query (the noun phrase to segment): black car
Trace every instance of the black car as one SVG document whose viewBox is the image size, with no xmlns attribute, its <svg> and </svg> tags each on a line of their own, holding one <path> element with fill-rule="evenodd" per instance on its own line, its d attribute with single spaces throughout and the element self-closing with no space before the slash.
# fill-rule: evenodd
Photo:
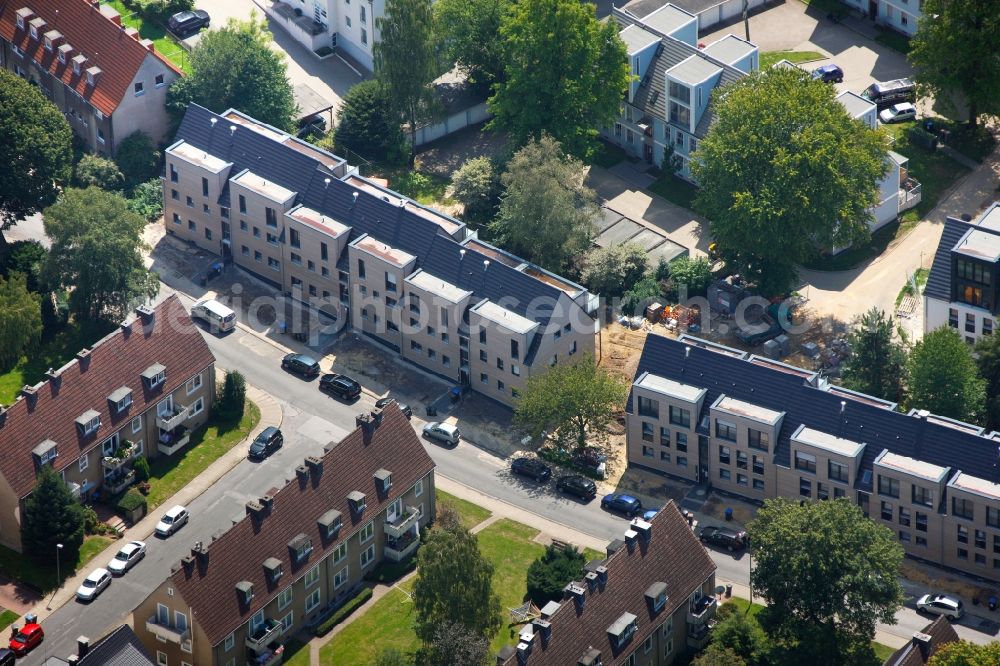
<svg viewBox="0 0 1000 666">
<path fill-rule="evenodd" d="M 170 31 L 179 36 L 187 35 L 197 32 L 203 28 L 208 28 L 210 23 L 210 19 L 209 15 L 206 11 L 198 9 L 182 11 L 172 15 L 168 21 L 168 27 Z"/>
<path fill-rule="evenodd" d="M 320 372 L 320 367 L 318 362 L 314 359 L 306 355 L 291 353 L 282 358 L 281 367 L 284 369 L 307 378 L 311 378 L 317 376 Z"/>
<path fill-rule="evenodd" d="M 268 426 L 257 436 L 250 446 L 249 451 L 249 457 L 252 459 L 264 459 L 281 447 L 283 443 L 283 436 L 280 430 L 273 426 Z"/>
<path fill-rule="evenodd" d="M 375 406 L 378 408 L 383 408 L 393 402 L 397 402 L 398 409 L 406 416 L 407 420 L 412 418 L 412 410 L 408 405 L 399 403 L 393 398 L 387 396 L 376 401 Z"/>
<path fill-rule="evenodd" d="M 361 387 L 359 383 L 346 375 L 334 374 L 324 374 L 320 380 L 320 389 L 337 396 L 345 400 L 352 400 L 358 398 L 361 393 Z"/>
<path fill-rule="evenodd" d="M 7 648 L 0 648 L 0 666 L 14 666 L 16 661 L 16 657 L 15 653 L 11 650 Z"/>
<path fill-rule="evenodd" d="M 537 481 L 545 482 L 552 476 L 551 468 L 539 460 L 532 458 L 524 457 L 520 457 L 513 460 L 511 464 L 511 472 L 523 476 L 529 477 Z"/>
<path fill-rule="evenodd" d="M 730 551 L 742 550 L 747 544 L 747 537 L 746 532 L 733 530 L 728 528 L 720 527 L 706 527 L 701 530 L 700 537 L 701 541 L 713 545 L 725 548 Z"/>
<path fill-rule="evenodd" d="M 836 64 L 827 64 L 814 69 L 811 75 L 814 80 L 820 80 L 825 83 L 839 83 L 843 82 L 844 74 L 843 70 Z"/>
<path fill-rule="evenodd" d="M 322 135 L 326 133 L 327 129 L 327 122 L 325 117 L 319 114 L 315 114 L 301 119 L 299 122 L 299 129 L 296 135 L 300 138 L 305 138 L 310 135 Z"/>
<path fill-rule="evenodd" d="M 595 498 L 597 490 L 596 485 L 592 480 L 582 476 L 576 475 L 560 477 L 557 482 L 557 490 L 577 497 L 586 501 L 589 501 Z"/>
</svg>

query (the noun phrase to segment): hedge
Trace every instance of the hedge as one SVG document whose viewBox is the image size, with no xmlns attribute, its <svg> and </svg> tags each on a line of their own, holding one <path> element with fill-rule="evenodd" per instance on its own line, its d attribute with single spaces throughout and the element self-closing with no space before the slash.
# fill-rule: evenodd
<svg viewBox="0 0 1000 666">
<path fill-rule="evenodd" d="M 128 489 L 117 502 L 116 509 L 120 511 L 127 512 L 133 511 L 141 506 L 146 504 L 147 500 L 138 490 L 133 487 Z"/>
<path fill-rule="evenodd" d="M 354 612 L 358 608 L 370 599 L 373 593 L 371 588 L 365 587 L 360 590 L 357 595 L 352 598 L 334 612 L 328 619 L 317 625 L 314 631 L 316 636 L 324 636 L 334 627 L 342 622 Z"/>
<path fill-rule="evenodd" d="M 417 563 L 417 557 L 414 555 L 400 562 L 385 561 L 364 576 L 364 580 L 375 583 L 387 584 L 391 584 L 395 582 L 416 569 Z"/>
</svg>

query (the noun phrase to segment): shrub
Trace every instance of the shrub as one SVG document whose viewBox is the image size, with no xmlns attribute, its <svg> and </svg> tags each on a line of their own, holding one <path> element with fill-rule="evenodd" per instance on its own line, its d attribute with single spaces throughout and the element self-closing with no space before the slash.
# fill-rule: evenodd
<svg viewBox="0 0 1000 666">
<path fill-rule="evenodd" d="M 84 505 L 82 506 L 84 518 L 84 533 L 87 535 L 93 535 L 102 533 L 104 525 L 100 520 L 96 512 L 91 506 Z"/>
<path fill-rule="evenodd" d="M 453 196 L 464 205 L 463 217 L 468 222 L 478 225 L 484 225 L 490 222 L 496 214 L 500 201 L 501 187 L 499 171 L 489 157 L 480 156 L 465 161 L 452 177 Z"/>
<path fill-rule="evenodd" d="M 237 371 L 227 371 L 224 380 L 218 388 L 215 409 L 216 414 L 223 420 L 236 420 L 242 417 L 245 406 L 246 394 L 246 385 L 244 376 Z"/>
<path fill-rule="evenodd" d="M 84 156 L 76 166 L 74 180 L 77 186 L 84 188 L 91 186 L 96 186 L 102 189 L 112 191 L 120 190 L 124 183 L 124 178 L 117 164 L 111 160 L 90 154 Z"/>
<path fill-rule="evenodd" d="M 123 513 L 129 513 L 146 504 L 147 500 L 136 488 L 129 488 L 121 497 L 116 504 L 116 511 Z"/>
<path fill-rule="evenodd" d="M 342 622 L 361 606 L 371 598 L 373 594 L 371 588 L 365 587 L 360 590 L 354 597 L 350 599 L 339 608 L 327 619 L 323 622 L 317 625 L 314 632 L 316 636 L 324 636 L 334 627 Z"/>
<path fill-rule="evenodd" d="M 338 113 L 336 126 L 333 132 L 335 150 L 342 154 L 345 148 L 351 150 L 367 159 L 392 164 L 402 163 L 408 152 L 406 141 L 401 129 L 399 115 L 394 111 L 391 98 L 386 88 L 375 79 L 355 84 L 345 96 Z"/>
<path fill-rule="evenodd" d="M 125 138 L 119 143 L 115 160 L 124 177 L 126 187 L 131 190 L 141 183 L 148 181 L 157 177 L 160 172 L 161 154 L 156 148 L 150 136 L 141 131 L 136 131 Z"/>
<path fill-rule="evenodd" d="M 369 582 L 385 584 L 392 584 L 416 569 L 417 564 L 417 560 L 416 556 L 412 556 L 400 562 L 395 562 L 385 561 L 381 563 L 373 570 L 364 575 L 364 580 Z"/>
<path fill-rule="evenodd" d="M 573 546 L 566 546 L 560 549 L 554 545 L 549 545 L 544 553 L 529 566 L 527 573 L 527 593 L 531 600 L 539 607 L 544 606 L 549 601 L 560 599 L 566 584 L 579 578 L 586 562 L 584 556 Z"/>
<path fill-rule="evenodd" d="M 133 212 L 140 215 L 148 221 L 154 221 L 162 215 L 163 207 L 163 190 L 159 179 L 153 179 L 136 186 L 127 201 L 128 208 Z"/>
<path fill-rule="evenodd" d="M 136 480 L 141 483 L 149 480 L 150 476 L 150 467 L 147 458 L 144 456 L 139 456 L 134 463 L 134 468 L 136 476 Z"/>
<path fill-rule="evenodd" d="M 48 252 L 38 241 L 30 240 L 9 242 L 5 249 L 0 255 L 0 276 L 7 278 L 12 273 L 16 272 L 24 274 L 27 279 L 27 286 L 30 292 L 41 292 L 41 269 Z"/>
</svg>

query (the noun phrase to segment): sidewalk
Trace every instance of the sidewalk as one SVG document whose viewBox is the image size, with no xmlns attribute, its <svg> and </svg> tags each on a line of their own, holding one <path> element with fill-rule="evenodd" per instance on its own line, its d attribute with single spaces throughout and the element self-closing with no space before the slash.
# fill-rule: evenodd
<svg viewBox="0 0 1000 666">
<path fill-rule="evenodd" d="M 246 447 L 239 443 L 215 461 L 192 481 L 148 515 L 125 531 L 121 539 L 115 541 L 72 577 L 65 580 L 60 588 L 48 595 L 31 610 L 42 621 L 61 606 L 74 598 L 76 589 L 93 569 L 111 560 L 126 540 L 146 540 L 151 536 L 164 508 L 176 504 L 187 505 L 208 489 L 246 457 Z M 273 396 L 255 387 L 247 384 L 247 397 L 258 406 L 261 415 L 259 422 L 244 441 L 249 441 L 267 426 L 280 426 L 283 418 L 282 410 Z"/>
</svg>

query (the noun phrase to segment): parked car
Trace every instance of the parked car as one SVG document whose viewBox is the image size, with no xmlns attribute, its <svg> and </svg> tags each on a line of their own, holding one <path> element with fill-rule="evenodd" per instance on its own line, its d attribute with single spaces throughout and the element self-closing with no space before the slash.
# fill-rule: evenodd
<svg viewBox="0 0 1000 666">
<path fill-rule="evenodd" d="M 300 119 L 298 124 L 299 128 L 297 135 L 300 138 L 304 138 L 312 134 L 316 134 L 321 135 L 326 133 L 327 129 L 327 120 L 322 114 L 314 114 Z"/>
<path fill-rule="evenodd" d="M 606 478 L 606 466 L 607 456 L 594 447 L 587 447 L 582 451 L 573 456 L 572 462 L 579 467 L 587 470 L 591 472 L 600 479 Z"/>
<path fill-rule="evenodd" d="M 95 599 L 110 584 L 112 577 L 110 572 L 106 569 L 102 568 L 98 568 L 88 575 L 78 588 L 76 592 L 76 598 L 82 602 L 89 602 Z"/>
<path fill-rule="evenodd" d="M 406 417 L 408 419 L 412 419 L 412 410 L 408 405 L 399 403 L 393 398 L 389 397 L 385 397 L 376 401 L 375 406 L 378 408 L 383 408 L 392 402 L 396 402 L 399 409 Z"/>
<path fill-rule="evenodd" d="M 345 375 L 330 373 L 323 375 L 320 380 L 320 390 L 330 393 L 344 400 L 353 400 L 358 398 L 361 394 L 361 387 L 359 383 L 353 379 Z"/>
<path fill-rule="evenodd" d="M 642 510 L 642 506 L 641 501 L 634 497 L 626 494 L 616 493 L 611 493 L 603 497 L 601 501 L 601 508 L 621 513 L 631 518 L 639 514 Z"/>
<path fill-rule="evenodd" d="M 206 11 L 197 9 L 178 12 L 171 16 L 168 21 L 168 29 L 176 35 L 181 37 L 198 32 L 204 28 L 208 28 L 210 24 L 210 16 Z"/>
<path fill-rule="evenodd" d="M 16 659 L 17 655 L 9 648 L 0 648 L 0 666 L 12 666 L 16 663 Z"/>
<path fill-rule="evenodd" d="M 915 120 L 917 111 L 915 106 L 911 103 L 907 102 L 901 102 L 879 112 L 879 118 L 882 123 L 891 123 Z"/>
<path fill-rule="evenodd" d="M 811 75 L 814 80 L 820 80 L 825 83 L 842 83 L 844 76 L 844 71 L 837 65 L 833 63 L 821 66 L 813 70 Z"/>
<path fill-rule="evenodd" d="M 123 575 L 136 564 L 145 557 L 146 551 L 146 544 L 142 541 L 137 540 L 126 543 L 109 563 L 107 569 L 114 575 Z"/>
<path fill-rule="evenodd" d="M 960 619 L 964 614 L 964 605 L 961 600 L 942 594 L 925 594 L 917 600 L 916 605 L 918 611 L 930 614 L 939 615 L 944 615 L 950 620 L 954 621 Z"/>
<path fill-rule="evenodd" d="M 730 552 L 745 548 L 747 543 L 747 537 L 746 532 L 722 527 L 710 527 L 702 528 L 700 535 L 701 541 L 712 545 L 726 548 Z"/>
<path fill-rule="evenodd" d="M 35 622 L 29 622 L 22 628 L 13 627 L 11 637 L 9 643 L 9 649 L 18 657 L 22 657 L 40 644 L 44 639 L 44 632 L 41 626 Z"/>
<path fill-rule="evenodd" d="M 879 111 L 901 102 L 915 103 L 916 99 L 916 90 L 914 82 L 910 79 L 904 78 L 883 82 L 876 82 L 872 84 L 861 93 L 861 97 L 874 103 Z"/>
<path fill-rule="evenodd" d="M 450 446 L 456 446 L 459 442 L 460 436 L 460 432 L 458 428 L 452 424 L 437 422 L 432 422 L 425 425 L 423 429 L 423 434 L 426 438 L 439 441 Z"/>
<path fill-rule="evenodd" d="M 596 497 L 597 488 L 593 480 L 579 475 L 561 476 L 557 481 L 556 488 L 561 492 L 575 496 L 586 501 L 590 501 Z"/>
<path fill-rule="evenodd" d="M 644 511 L 642 515 L 642 519 L 647 522 L 651 521 L 659 511 L 660 509 L 648 509 Z"/>
<path fill-rule="evenodd" d="M 320 367 L 318 362 L 311 357 L 303 354 L 292 353 L 283 357 L 281 367 L 286 370 L 310 379 L 320 374 Z"/>
<path fill-rule="evenodd" d="M 511 464 L 511 472 L 523 476 L 529 477 L 537 481 L 544 482 L 551 478 L 552 474 L 550 467 L 538 459 L 526 457 L 520 457 L 513 460 Z"/>
<path fill-rule="evenodd" d="M 283 446 L 283 433 L 276 427 L 272 426 L 268 426 L 258 434 L 254 441 L 250 445 L 248 454 L 249 458 L 263 460 Z"/>
<path fill-rule="evenodd" d="M 191 314 L 192 319 L 204 321 L 211 331 L 222 333 L 235 329 L 236 320 L 236 316 L 233 310 L 213 299 L 203 299 L 192 305 Z"/>
<path fill-rule="evenodd" d="M 167 511 L 155 527 L 156 534 L 165 538 L 173 534 L 187 523 L 189 516 L 188 512 L 185 507 L 179 505 L 175 505 Z"/>
</svg>

